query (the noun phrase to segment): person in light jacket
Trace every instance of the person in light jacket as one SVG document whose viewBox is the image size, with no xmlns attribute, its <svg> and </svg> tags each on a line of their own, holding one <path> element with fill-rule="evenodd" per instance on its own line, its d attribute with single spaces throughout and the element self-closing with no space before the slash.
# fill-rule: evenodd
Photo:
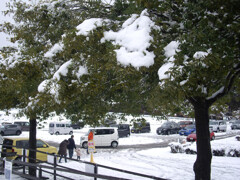
<svg viewBox="0 0 240 180">
<path fill-rule="evenodd" d="M 59 148 L 58 154 L 60 155 L 59 163 L 61 163 L 61 160 L 63 156 L 65 158 L 65 162 L 67 162 L 66 155 L 67 157 L 67 147 L 69 143 L 69 141 L 65 139 L 65 140 L 60 143 Z"/>
<path fill-rule="evenodd" d="M 80 148 L 78 148 L 75 150 L 77 155 L 77 160 L 80 160 L 81 152 Z"/>
</svg>

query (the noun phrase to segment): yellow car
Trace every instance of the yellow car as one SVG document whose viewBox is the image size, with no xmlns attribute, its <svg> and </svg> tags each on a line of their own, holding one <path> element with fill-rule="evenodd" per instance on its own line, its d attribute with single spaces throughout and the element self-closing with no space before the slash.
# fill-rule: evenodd
<svg viewBox="0 0 240 180">
<path fill-rule="evenodd" d="M 16 156 L 19 155 L 23 155 L 23 148 L 29 148 L 29 138 L 27 138 L 21 137 L 23 138 L 15 137 L 5 137 L 3 141 L 2 150 L 2 157 L 5 157 L 10 160 L 20 160 L 20 157 Z M 56 147 L 51 146 L 47 144 L 47 143 L 40 139 L 37 139 L 36 146 L 37 146 L 37 150 L 45 152 L 52 154 L 57 154 L 57 150 Z M 43 161 L 47 161 L 47 154 L 38 152 L 36 154 L 37 160 Z M 30 151 L 26 150 L 26 155 L 29 156 L 29 152 Z M 14 147 L 10 147 L 5 145 L 15 146 Z M 26 158 L 27 160 L 28 162 L 28 158 Z M 5 154 L 6 153 L 8 154 Z"/>
</svg>

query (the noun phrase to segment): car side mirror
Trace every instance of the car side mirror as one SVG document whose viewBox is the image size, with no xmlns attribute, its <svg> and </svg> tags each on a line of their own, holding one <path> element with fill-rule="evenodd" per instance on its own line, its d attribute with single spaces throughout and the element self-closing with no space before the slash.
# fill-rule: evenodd
<svg viewBox="0 0 240 180">
<path fill-rule="evenodd" d="M 43 146 L 43 148 L 47 148 L 48 147 L 45 143 Z"/>
</svg>

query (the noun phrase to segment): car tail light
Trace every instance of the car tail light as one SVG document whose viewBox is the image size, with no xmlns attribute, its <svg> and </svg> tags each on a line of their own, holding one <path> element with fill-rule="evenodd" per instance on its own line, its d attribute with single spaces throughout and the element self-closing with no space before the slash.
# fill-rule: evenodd
<svg viewBox="0 0 240 180">
<path fill-rule="evenodd" d="M 14 152 L 14 149 L 12 149 L 12 152 Z"/>
</svg>

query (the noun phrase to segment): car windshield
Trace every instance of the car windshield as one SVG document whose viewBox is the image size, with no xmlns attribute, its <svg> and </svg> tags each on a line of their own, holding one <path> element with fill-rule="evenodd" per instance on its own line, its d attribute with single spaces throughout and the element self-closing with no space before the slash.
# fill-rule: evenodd
<svg viewBox="0 0 240 180">
<path fill-rule="evenodd" d="M 193 125 L 189 125 L 184 128 L 188 129 L 194 129 L 196 127 Z"/>
<path fill-rule="evenodd" d="M 114 124 L 110 125 L 110 127 L 118 127 L 118 125 L 117 124 Z"/>
<path fill-rule="evenodd" d="M 218 125 L 218 122 L 209 121 L 211 122 L 208 124 L 213 125 Z"/>
<path fill-rule="evenodd" d="M 162 128 L 166 128 L 172 126 L 170 125 L 174 125 L 172 123 L 168 122 L 166 124 L 165 122 L 162 126 Z"/>
</svg>

